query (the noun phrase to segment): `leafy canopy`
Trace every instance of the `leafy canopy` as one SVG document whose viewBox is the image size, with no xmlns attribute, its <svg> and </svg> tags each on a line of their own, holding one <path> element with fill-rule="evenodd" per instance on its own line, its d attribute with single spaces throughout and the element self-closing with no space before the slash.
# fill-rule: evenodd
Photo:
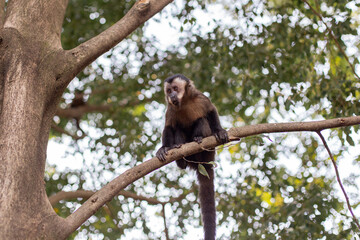
<svg viewBox="0 0 360 240">
<path fill-rule="evenodd" d="M 70 85 L 59 108 L 68 108 L 76 90 L 84 91 L 88 106 L 106 106 L 103 110 L 85 113 L 79 122 L 87 136 L 76 141 L 68 135 L 81 135 L 73 118 L 55 117 L 54 122 L 69 134 L 53 130 L 51 140 L 68 146 L 64 158 L 72 159 L 77 168 L 61 169 L 58 165 L 49 165 L 45 178 L 48 194 L 79 189 L 96 190 L 118 174 L 152 156 L 159 146 L 165 111 L 162 80 L 171 74 L 181 73 L 194 80 L 196 86 L 210 97 L 218 109 L 225 127 L 271 122 L 296 121 L 359 115 L 360 103 L 359 83 L 350 66 L 358 66 L 358 1 L 308 1 L 314 10 L 323 16 L 321 20 L 304 1 L 273 0 L 239 1 L 191 1 L 176 1 L 117 46 L 85 69 Z M 220 150 L 216 181 L 218 209 L 218 238 L 223 239 L 352 239 L 355 228 L 345 208 L 342 195 L 335 191 L 336 182 L 325 151 L 314 135 L 297 133 L 254 137 L 241 140 L 239 144 Z M 155 205 L 119 195 L 98 212 L 72 236 L 112 239 L 165 239 L 161 205 Z M 165 202 L 180 196 L 179 200 L 164 205 L 170 238 L 194 234 L 189 229 L 196 228 L 195 232 L 201 234 L 197 196 L 193 174 L 188 171 L 181 171 L 171 164 L 129 186 L 126 190 Z M 87 1 L 71 0 L 67 11 L 62 38 L 64 48 L 69 49 L 105 30 L 123 16 L 136 1 L 95 0 Z M 339 161 L 344 158 L 344 153 L 360 142 L 357 137 L 358 127 L 333 130 L 326 133 L 333 151 Z M 73 201 L 62 201 L 54 206 L 59 215 L 66 216 L 83 201 Z M 348 177 L 346 187 L 354 186 L 359 174 Z M 358 194 L 353 193 L 351 200 L 357 206 Z M 169 34 L 160 33 L 167 28 Z M 173 43 L 169 46 L 165 37 Z M 342 54 L 341 49 L 345 51 L 347 57 Z M 330 29 L 336 41 L 331 36 Z"/>
</svg>

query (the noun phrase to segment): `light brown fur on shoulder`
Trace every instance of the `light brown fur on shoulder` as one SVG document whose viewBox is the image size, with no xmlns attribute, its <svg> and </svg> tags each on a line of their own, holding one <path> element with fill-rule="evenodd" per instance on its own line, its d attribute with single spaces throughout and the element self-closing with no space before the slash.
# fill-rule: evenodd
<svg viewBox="0 0 360 240">
<path fill-rule="evenodd" d="M 191 98 L 189 98 L 184 101 L 179 109 L 176 109 L 169 104 L 166 114 L 166 121 L 167 119 L 166 125 L 175 126 L 179 124 L 184 127 L 188 127 L 192 124 L 198 119 L 206 116 L 208 112 L 213 110 L 215 108 L 208 98 L 200 92 L 196 92 L 198 93 L 193 93 Z"/>
</svg>

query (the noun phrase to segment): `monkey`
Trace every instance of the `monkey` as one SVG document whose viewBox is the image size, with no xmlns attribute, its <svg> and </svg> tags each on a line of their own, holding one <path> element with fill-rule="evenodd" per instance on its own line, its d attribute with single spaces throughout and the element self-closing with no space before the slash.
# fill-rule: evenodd
<svg viewBox="0 0 360 240">
<path fill-rule="evenodd" d="M 201 144 L 203 138 L 213 135 L 219 143 L 225 143 L 229 141 L 228 133 L 221 126 L 218 113 L 216 108 L 208 98 L 195 87 L 193 81 L 181 74 L 176 74 L 164 80 L 164 87 L 165 99 L 167 103 L 167 108 L 165 116 L 165 125 L 162 135 L 162 146 L 156 153 L 157 158 L 161 161 L 165 161 L 167 153 L 170 149 L 181 147 L 182 144 L 194 141 Z M 197 168 L 199 164 L 214 161 L 215 155 L 215 151 L 204 151 L 176 161 L 177 166 L 183 169 L 189 168 L 196 170 L 199 187 L 199 196 L 202 219 L 205 240 L 215 240 L 216 230 L 216 214 L 215 201 L 214 178 L 214 172 L 212 164 L 203 164 L 209 176 L 202 175 Z"/>
</svg>

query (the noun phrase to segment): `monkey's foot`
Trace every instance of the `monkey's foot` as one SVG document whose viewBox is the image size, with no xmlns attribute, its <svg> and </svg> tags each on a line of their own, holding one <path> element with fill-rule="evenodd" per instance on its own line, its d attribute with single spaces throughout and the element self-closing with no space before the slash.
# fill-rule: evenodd
<svg viewBox="0 0 360 240">
<path fill-rule="evenodd" d="M 199 136 L 195 137 L 192 139 L 199 144 L 202 142 L 203 137 Z"/>
<path fill-rule="evenodd" d="M 230 141 L 229 140 L 228 134 L 226 130 L 223 129 L 219 131 L 214 134 L 216 138 L 217 141 L 221 143 L 225 143 Z"/>
</svg>

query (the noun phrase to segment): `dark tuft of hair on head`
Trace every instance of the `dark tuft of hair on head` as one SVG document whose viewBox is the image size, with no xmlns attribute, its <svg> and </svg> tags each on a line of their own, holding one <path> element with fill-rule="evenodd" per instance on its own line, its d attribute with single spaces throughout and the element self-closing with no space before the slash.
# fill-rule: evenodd
<svg viewBox="0 0 360 240">
<path fill-rule="evenodd" d="M 167 78 L 166 80 L 165 78 L 165 82 L 170 83 L 174 80 L 174 79 L 179 78 L 187 82 L 188 82 L 191 80 L 189 79 L 183 75 L 181 74 L 176 74 L 172 76 Z"/>
</svg>

